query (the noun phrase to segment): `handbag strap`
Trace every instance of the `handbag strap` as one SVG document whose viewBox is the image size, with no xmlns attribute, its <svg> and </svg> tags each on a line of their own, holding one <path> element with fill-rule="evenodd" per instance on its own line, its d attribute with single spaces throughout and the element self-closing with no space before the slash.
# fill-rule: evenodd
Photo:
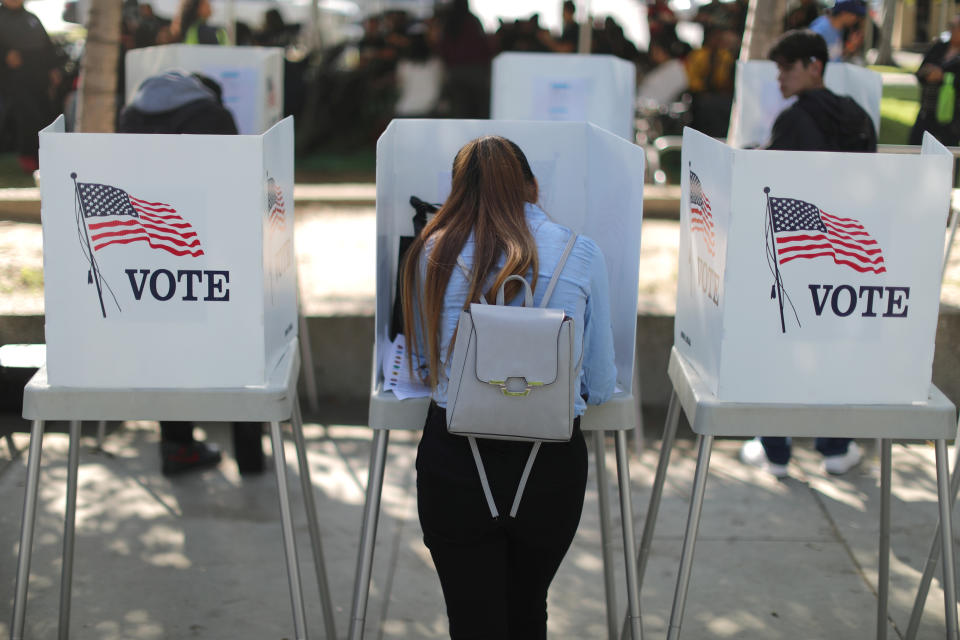
<svg viewBox="0 0 960 640">
<path fill-rule="evenodd" d="M 493 497 L 489 482 L 475 436 L 468 436 L 468 441 L 480 479 L 482 488 L 491 516 L 495 519 L 499 518 L 499 513 Z M 534 463 L 542 443 L 536 440 L 532 445 L 511 506 L 509 517 L 515 518 Z M 564 265 L 571 251 L 579 234 L 573 232 L 570 237 L 549 282 L 540 305 L 541 309 L 546 307 L 552 295 Z M 458 264 L 469 281 L 469 272 L 461 257 L 458 257 Z M 484 304 L 488 304 L 481 293 L 480 301 Z"/>
</svg>

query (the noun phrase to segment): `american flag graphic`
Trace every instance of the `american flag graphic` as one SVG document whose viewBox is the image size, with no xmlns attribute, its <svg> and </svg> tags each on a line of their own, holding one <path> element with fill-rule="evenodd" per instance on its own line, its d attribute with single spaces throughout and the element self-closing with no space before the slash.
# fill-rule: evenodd
<svg viewBox="0 0 960 640">
<path fill-rule="evenodd" d="M 196 257 L 204 254 L 199 239 L 191 224 L 183 219 L 171 205 L 139 199 L 117 187 L 93 183 L 76 183 L 83 212 L 90 234 L 90 241 L 94 251 L 115 244 L 127 244 L 135 242 L 146 242 L 151 248 L 163 250 L 178 256 L 188 255 Z"/>
<path fill-rule="evenodd" d="M 268 221 L 272 229 L 276 231 L 285 229 L 285 205 L 283 193 L 279 185 L 274 179 L 270 178 L 268 182 L 267 205 L 268 203 Z"/>
<path fill-rule="evenodd" d="M 715 255 L 716 247 L 714 222 L 712 214 L 710 202 L 703 190 L 700 178 L 691 170 L 690 177 L 689 198 L 691 218 L 691 231 L 702 235 L 706 248 L 711 255 Z"/>
<path fill-rule="evenodd" d="M 831 257 L 836 264 L 847 266 L 861 273 L 871 272 L 878 274 L 886 272 L 882 251 L 876 240 L 872 238 L 863 225 L 855 219 L 834 216 L 823 211 L 815 205 L 802 200 L 769 197 L 773 218 L 773 229 L 776 241 L 776 252 L 780 265 L 798 259 L 811 259 L 819 257 Z"/>
</svg>

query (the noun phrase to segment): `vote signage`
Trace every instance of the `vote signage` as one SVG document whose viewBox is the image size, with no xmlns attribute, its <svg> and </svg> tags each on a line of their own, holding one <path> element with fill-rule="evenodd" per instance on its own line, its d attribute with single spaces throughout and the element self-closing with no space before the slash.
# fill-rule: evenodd
<svg viewBox="0 0 960 640">
<path fill-rule="evenodd" d="M 795 97 L 783 98 L 779 88 L 776 63 L 766 60 L 737 62 L 737 69 L 734 100 L 727 142 L 735 148 L 751 148 L 762 147 L 768 142 L 776 117 L 785 109 L 796 101 Z M 852 64 L 831 62 L 826 65 L 824 85 L 836 94 L 851 97 L 868 113 L 878 133 L 880 126 L 880 104 L 882 93 L 882 79 L 879 73 Z"/>
<path fill-rule="evenodd" d="M 130 101 L 140 85 L 146 78 L 174 69 L 203 74 L 217 81 L 221 85 L 223 105 L 232 113 L 240 134 L 257 135 L 267 130 L 283 117 L 283 49 L 275 47 L 232 47 L 228 46 L 172 44 L 133 49 L 126 53 L 125 70 L 126 103 Z"/>
<path fill-rule="evenodd" d="M 519 53 L 502 53 L 494 59 L 492 71 L 491 104 L 491 119 L 500 120 L 588 121 L 625 139 L 633 140 L 634 128 L 636 70 L 634 64 L 610 55 Z"/>
<path fill-rule="evenodd" d="M 40 158 L 48 379 L 51 385 L 72 387 L 195 388 L 262 385 L 297 332 L 296 279 L 293 237 L 293 123 L 290 117 L 258 136 L 95 134 L 65 133 L 62 117 L 40 133 Z"/>
<path fill-rule="evenodd" d="M 920 155 L 906 155 L 738 150 L 687 128 L 683 138 L 679 266 L 675 344 L 721 401 L 743 402 L 812 403 L 907 403 L 926 400 L 930 386 L 940 291 L 940 275 L 946 218 L 949 211 L 953 158 L 945 148 L 927 134 Z"/>
</svg>

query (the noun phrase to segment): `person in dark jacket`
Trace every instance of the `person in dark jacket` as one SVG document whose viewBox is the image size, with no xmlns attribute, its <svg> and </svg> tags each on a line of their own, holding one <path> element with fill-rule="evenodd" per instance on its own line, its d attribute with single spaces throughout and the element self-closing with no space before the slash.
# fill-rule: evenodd
<svg viewBox="0 0 960 640">
<path fill-rule="evenodd" d="M 767 148 L 776 150 L 876 152 L 876 136 L 873 122 L 865 111 L 849 97 L 836 95 L 824 87 L 823 74 L 828 56 L 826 42 L 819 34 L 809 30 L 796 30 L 785 33 L 770 50 L 769 58 L 777 63 L 781 93 L 786 98 L 797 96 L 797 101 L 778 116 Z M 744 463 L 759 467 L 778 477 L 787 477 L 791 450 L 791 439 L 782 437 L 761 437 L 746 442 L 741 449 L 740 458 Z M 863 453 L 851 438 L 815 438 L 815 447 L 823 456 L 823 469 L 830 474 L 844 474 L 860 462 Z"/>
<path fill-rule="evenodd" d="M 823 76 L 827 60 L 826 44 L 822 37 L 809 30 L 796 30 L 784 34 L 771 49 L 769 56 L 778 66 L 778 80 L 783 98 L 797 97 L 797 101 L 778 116 L 773 126 L 771 137 L 766 148 L 774 150 L 823 151 L 851 151 L 872 152 L 876 150 L 876 128 L 869 115 L 850 97 L 836 95 L 824 86 Z"/>
<path fill-rule="evenodd" d="M 960 117 L 958 117 L 956 95 L 960 86 L 960 16 L 956 16 L 950 22 L 950 38 L 946 41 L 938 40 L 925 55 L 916 74 L 921 87 L 920 108 L 916 121 L 910 133 L 909 144 L 917 145 L 921 144 L 924 131 L 928 131 L 943 144 L 947 146 L 956 146 L 960 141 Z M 945 80 L 949 78 L 952 73 L 953 105 L 946 108 L 944 113 L 938 115 L 938 102 Z"/>
<path fill-rule="evenodd" d="M 131 101 L 121 111 L 118 129 L 119 133 L 164 134 L 197 134 L 236 135 L 238 131 L 232 115 L 223 105 L 220 85 L 215 81 L 199 74 L 190 74 L 180 71 L 170 71 L 144 79 Z M 194 425 L 190 422 L 162 421 L 160 425 L 161 435 L 160 445 L 162 470 L 163 475 L 173 475 L 215 466 L 222 460 L 222 454 L 215 445 L 196 440 L 193 433 Z M 236 461 L 241 474 L 263 472 L 265 463 L 261 444 L 262 424 L 253 422 L 238 422 L 233 424 L 233 438 Z"/>
<path fill-rule="evenodd" d="M 24 172 L 32 172 L 38 168 L 38 131 L 54 119 L 52 92 L 62 79 L 55 48 L 39 19 L 32 13 L 24 9 L 22 0 L 2 0 L 0 7 L 0 107 L 12 119 L 16 136 L 18 160 Z"/>
</svg>

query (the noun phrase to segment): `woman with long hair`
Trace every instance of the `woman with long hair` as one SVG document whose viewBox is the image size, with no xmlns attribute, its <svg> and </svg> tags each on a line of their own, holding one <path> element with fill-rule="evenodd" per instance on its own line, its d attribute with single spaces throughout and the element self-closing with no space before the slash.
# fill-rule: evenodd
<svg viewBox="0 0 960 640">
<path fill-rule="evenodd" d="M 538 184 L 524 154 L 516 144 L 502 137 L 486 136 L 467 143 L 455 156 L 450 196 L 407 251 L 402 274 L 402 298 L 410 364 L 432 388 L 432 400 L 417 453 L 418 510 L 426 544 L 436 565 L 446 604 L 451 638 L 533 639 L 546 637 L 546 600 L 548 588 L 573 538 L 581 516 L 587 475 L 587 453 L 579 422 L 587 403 L 598 404 L 608 400 L 614 391 L 616 376 L 609 312 L 609 287 L 603 254 L 591 239 L 579 235 L 562 270 L 548 306 L 562 309 L 575 321 L 575 359 L 582 358 L 573 435 L 569 442 L 542 444 L 515 518 L 491 518 L 467 439 L 447 432 L 445 411 L 452 344 L 460 312 L 482 296 L 491 301 L 502 283 L 511 275 L 524 276 L 534 289 L 534 304 L 538 305 L 572 232 L 551 220 L 538 205 Z M 524 442 L 478 439 L 479 449 L 499 512 L 507 514 L 532 444 Z M 521 304 L 520 283 L 511 280 L 505 288 L 508 304 Z"/>
</svg>

